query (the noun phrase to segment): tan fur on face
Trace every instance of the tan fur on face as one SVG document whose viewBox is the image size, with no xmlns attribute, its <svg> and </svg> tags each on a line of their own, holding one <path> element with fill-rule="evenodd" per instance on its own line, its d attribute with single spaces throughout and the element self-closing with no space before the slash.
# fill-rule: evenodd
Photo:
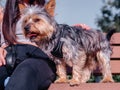
<svg viewBox="0 0 120 90">
<path fill-rule="evenodd" d="M 36 38 L 35 37 L 34 41 L 40 41 L 44 39 L 49 39 L 52 35 L 54 31 L 53 27 L 51 27 L 53 26 L 48 23 L 50 22 L 48 22 L 43 18 L 36 15 L 32 15 L 30 16 L 29 16 L 25 18 L 24 17 L 24 22 L 22 27 L 26 27 L 28 24 L 30 27 L 30 32 L 35 33 L 37 33 L 38 34 Z M 28 35 L 25 31 L 24 29 L 24 33 L 27 38 L 28 36 Z"/>
</svg>

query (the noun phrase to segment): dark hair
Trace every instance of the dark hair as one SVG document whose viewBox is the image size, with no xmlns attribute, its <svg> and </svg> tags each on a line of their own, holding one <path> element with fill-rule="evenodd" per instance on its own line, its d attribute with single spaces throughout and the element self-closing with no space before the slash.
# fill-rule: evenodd
<svg viewBox="0 0 120 90">
<path fill-rule="evenodd" d="M 21 2 L 22 2 L 28 1 L 28 4 L 32 5 L 33 4 L 37 4 L 41 6 L 44 6 L 45 2 L 45 0 L 7 0 L 5 8 L 5 10 L 3 18 L 3 22 L 2 26 L 3 34 L 5 40 L 8 44 L 12 44 L 17 43 L 16 37 L 17 39 L 15 31 L 16 23 L 20 17 L 19 4 Z"/>
</svg>

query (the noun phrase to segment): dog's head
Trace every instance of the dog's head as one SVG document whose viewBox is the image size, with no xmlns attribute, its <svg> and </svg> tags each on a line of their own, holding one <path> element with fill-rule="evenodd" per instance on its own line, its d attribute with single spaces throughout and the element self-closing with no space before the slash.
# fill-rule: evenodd
<svg viewBox="0 0 120 90">
<path fill-rule="evenodd" d="M 50 39 L 55 31 L 57 30 L 55 29 L 56 23 L 52 15 L 48 13 L 50 12 L 48 12 L 49 10 L 45 8 L 47 7 L 32 6 L 27 6 L 21 13 L 21 17 L 16 26 L 16 31 L 18 28 L 23 30 L 25 37 L 30 39 L 32 41 L 37 42 L 43 40 L 41 41 L 45 40 Z"/>
</svg>

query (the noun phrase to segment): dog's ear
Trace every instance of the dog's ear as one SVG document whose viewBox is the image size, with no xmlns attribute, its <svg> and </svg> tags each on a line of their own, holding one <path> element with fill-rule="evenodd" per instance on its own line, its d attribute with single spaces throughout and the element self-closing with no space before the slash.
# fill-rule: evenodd
<svg viewBox="0 0 120 90">
<path fill-rule="evenodd" d="M 55 12 L 56 1 L 54 0 L 49 0 L 49 1 L 45 6 L 46 11 L 52 16 L 54 16 Z"/>
<path fill-rule="evenodd" d="M 25 4 L 19 4 L 19 8 L 20 12 L 28 6 L 28 5 L 24 3 Z"/>
</svg>

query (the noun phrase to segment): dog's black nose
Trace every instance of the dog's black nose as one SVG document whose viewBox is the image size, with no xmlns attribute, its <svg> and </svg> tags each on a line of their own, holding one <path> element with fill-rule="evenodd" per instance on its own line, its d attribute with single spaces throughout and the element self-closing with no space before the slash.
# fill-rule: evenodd
<svg viewBox="0 0 120 90">
<path fill-rule="evenodd" d="M 26 25 L 24 28 L 27 33 L 30 29 L 30 25 Z"/>
</svg>

